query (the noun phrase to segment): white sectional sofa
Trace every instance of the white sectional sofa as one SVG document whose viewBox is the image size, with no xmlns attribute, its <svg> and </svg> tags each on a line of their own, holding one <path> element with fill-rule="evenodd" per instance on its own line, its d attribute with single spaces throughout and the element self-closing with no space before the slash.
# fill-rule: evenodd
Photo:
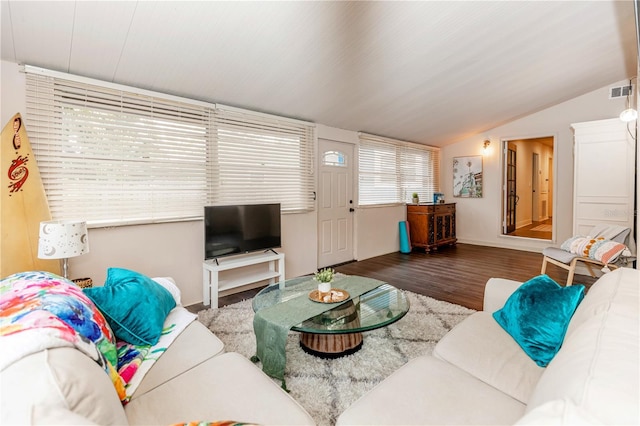
<svg viewBox="0 0 640 426">
<path fill-rule="evenodd" d="M 222 342 L 198 321 L 193 321 L 184 329 L 147 373 L 127 405 L 123 406 L 109 377 L 99 365 L 77 349 L 68 347 L 45 349 L 27 356 L 14 363 L 0 373 L 1 392 L 0 425 L 39 424 L 82 425 L 88 424 L 111 425 L 166 425 L 196 421 L 211 422 L 228 420 L 267 425 L 311 425 L 316 424 L 308 413 L 272 380 L 251 362 L 237 353 L 225 353 Z"/>
<path fill-rule="evenodd" d="M 589 290 L 572 317 L 560 350 L 545 368 L 538 366 L 502 328 L 493 318 L 492 313 L 500 309 L 511 294 L 521 283 L 503 279 L 490 279 L 486 286 L 483 311 L 477 312 L 458 325 L 437 344 L 432 355 L 412 360 L 358 400 L 339 417 L 337 425 L 520 424 L 617 424 L 640 424 L 640 332 L 640 270 L 621 268 L 600 278 Z"/>
</svg>

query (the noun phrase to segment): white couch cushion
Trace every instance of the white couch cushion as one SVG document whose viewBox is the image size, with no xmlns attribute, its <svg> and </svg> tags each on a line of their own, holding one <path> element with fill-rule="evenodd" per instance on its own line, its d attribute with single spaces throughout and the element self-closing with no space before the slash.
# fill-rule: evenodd
<svg viewBox="0 0 640 426">
<path fill-rule="evenodd" d="M 1 424 L 81 424 L 120 425 L 127 424 L 127 419 L 118 396 L 110 379 L 103 369 L 86 355 L 73 348 L 57 348 L 42 351 L 28 356 L 13 364 L 0 373 L 1 391 Z"/>
<path fill-rule="evenodd" d="M 608 274 L 597 282 L 584 300 L 589 305 L 580 313 L 579 322 L 565 338 L 562 348 L 547 367 L 529 401 L 528 412 L 552 400 L 563 399 L 569 401 L 588 418 L 594 418 L 605 424 L 640 424 L 640 370 L 639 366 L 640 352 L 640 317 L 638 312 L 640 305 L 640 271 L 622 268 Z M 610 288 L 599 289 L 603 285 Z"/>
<path fill-rule="evenodd" d="M 169 291 L 174 299 L 177 306 L 181 306 L 181 292 L 177 285 L 175 281 L 172 277 L 154 277 L 153 280 L 159 284 L 168 291 Z"/>
<path fill-rule="evenodd" d="M 512 424 L 524 414 L 525 406 L 521 403 L 452 365 L 433 357 L 423 356 L 410 361 L 350 406 L 337 420 L 337 425 L 431 425 L 454 424 Z"/>
<path fill-rule="evenodd" d="M 505 332 L 495 320 L 490 312 L 476 312 L 456 326 L 439 341 L 433 352 L 434 356 L 442 359 L 465 371 L 501 391 L 526 404 L 545 368 L 540 367 L 529 357 L 509 334 Z"/>
<path fill-rule="evenodd" d="M 485 285 L 483 304 L 483 311 L 492 313 L 502 308 L 507 300 L 511 295 L 516 290 L 523 284 L 521 282 L 500 278 L 490 278 Z"/>
<path fill-rule="evenodd" d="M 144 378 L 132 396 L 132 400 L 144 394 L 216 355 L 223 353 L 224 346 L 222 341 L 198 321 L 194 321 L 189 324 L 153 365 Z"/>
<path fill-rule="evenodd" d="M 597 280 L 588 291 L 585 297 L 576 310 L 569 324 L 565 338 L 569 337 L 573 331 L 596 314 L 600 312 L 607 312 L 613 305 L 617 314 L 627 316 L 631 318 L 637 318 L 638 314 L 638 308 L 637 301 L 640 284 L 637 270 L 626 268 L 622 268 L 606 274 Z M 622 282 L 629 282 L 624 286 Z"/>
<path fill-rule="evenodd" d="M 231 420 L 250 423 L 288 425 L 314 425 L 314 421 L 304 409 L 273 381 L 247 359 L 236 353 L 227 353 L 211 358 L 167 382 L 139 396 L 124 407 L 130 424 L 151 425 L 163 425 L 193 421 L 210 421 Z"/>
<path fill-rule="evenodd" d="M 515 424 L 517 425 L 538 426 L 543 425 L 547 426 L 562 425 L 602 425 L 602 423 L 574 405 L 571 401 L 565 400 L 552 400 L 530 411 Z"/>
</svg>

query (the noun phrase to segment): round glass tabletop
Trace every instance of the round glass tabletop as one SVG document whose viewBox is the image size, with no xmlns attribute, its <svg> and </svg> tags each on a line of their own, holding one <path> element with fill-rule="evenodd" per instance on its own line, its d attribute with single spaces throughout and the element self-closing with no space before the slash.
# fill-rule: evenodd
<svg viewBox="0 0 640 426">
<path fill-rule="evenodd" d="M 291 330 L 305 333 L 322 334 L 335 334 L 356 333 L 375 329 L 386 326 L 402 318 L 409 310 L 409 302 L 404 292 L 388 284 L 381 282 L 380 286 L 361 295 L 339 303 L 327 303 L 325 311 L 292 327 Z M 260 291 L 254 298 L 252 304 L 254 312 L 273 305 L 287 302 L 295 298 L 302 297 L 308 298 L 311 290 L 315 288 L 315 284 L 310 277 L 300 277 L 271 285 Z"/>
</svg>

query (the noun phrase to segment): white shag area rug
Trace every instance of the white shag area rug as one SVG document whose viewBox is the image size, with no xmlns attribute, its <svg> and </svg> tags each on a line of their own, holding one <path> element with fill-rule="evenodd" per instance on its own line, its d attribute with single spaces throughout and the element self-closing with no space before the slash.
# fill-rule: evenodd
<svg viewBox="0 0 640 426">
<path fill-rule="evenodd" d="M 299 333 L 290 331 L 286 348 L 287 360 L 285 379 L 291 396 L 305 408 L 320 426 L 334 425 L 338 416 L 361 396 L 412 358 L 431 353 L 436 343 L 451 329 L 474 311 L 464 307 L 405 291 L 410 303 L 410 310 L 404 317 L 392 325 L 364 333 L 363 347 L 355 354 L 335 359 L 322 359 L 306 353 L 299 347 Z M 255 356 L 256 344 L 253 329 L 253 312 L 250 299 L 218 309 L 209 309 L 198 312 L 198 319 L 223 341 L 227 352 L 237 352 L 248 358 Z M 274 380 L 279 386 L 281 381 Z"/>
</svg>

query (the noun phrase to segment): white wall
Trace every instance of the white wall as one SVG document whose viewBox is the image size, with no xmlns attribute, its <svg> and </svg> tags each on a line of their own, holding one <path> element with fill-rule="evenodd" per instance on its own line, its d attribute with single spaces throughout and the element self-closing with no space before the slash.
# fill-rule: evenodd
<svg viewBox="0 0 640 426">
<path fill-rule="evenodd" d="M 355 230 L 356 234 L 356 260 L 364 260 L 373 257 L 397 251 L 399 251 L 399 229 L 398 222 L 406 220 L 406 208 L 403 204 L 402 206 L 381 207 L 369 208 L 361 208 L 357 209 Z"/>
<path fill-rule="evenodd" d="M 556 244 L 571 236 L 572 229 L 573 177 L 573 135 L 569 126 L 573 123 L 617 117 L 625 107 L 625 99 L 608 100 L 609 86 L 625 84 L 629 80 L 623 80 L 528 116 L 443 148 L 441 169 L 443 189 L 447 201 L 457 202 L 457 236 L 459 241 L 474 244 L 519 249 L 538 252 L 552 244 L 547 241 L 517 238 L 501 235 L 501 188 L 502 182 L 501 169 L 500 141 L 504 139 L 522 139 L 546 136 L 555 136 L 554 171 L 553 175 L 555 184 L 553 212 Z M 482 155 L 483 139 L 491 139 L 492 154 L 484 156 L 483 167 L 483 198 L 472 199 L 464 198 L 452 198 L 452 168 L 453 158 L 460 156 Z"/>
<path fill-rule="evenodd" d="M 19 72 L 20 66 L 17 64 L 5 61 L 0 61 L 0 124 L 3 128 L 14 115 L 19 112 L 24 116 L 26 109 L 26 100 L 25 96 L 26 78 L 24 73 Z"/>
</svg>

